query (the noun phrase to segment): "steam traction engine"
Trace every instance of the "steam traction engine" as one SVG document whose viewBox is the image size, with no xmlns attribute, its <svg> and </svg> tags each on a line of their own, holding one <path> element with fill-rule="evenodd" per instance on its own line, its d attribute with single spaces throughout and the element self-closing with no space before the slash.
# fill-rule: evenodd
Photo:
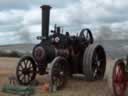
<svg viewBox="0 0 128 96">
<path fill-rule="evenodd" d="M 67 76 L 71 76 L 73 74 L 77 73 L 84 74 L 87 81 L 88 80 L 98 80 L 103 79 L 106 67 L 106 55 L 103 47 L 100 45 L 94 43 L 93 37 L 90 29 L 86 28 L 81 31 L 79 35 L 80 36 L 70 36 L 69 32 L 65 32 L 65 35 L 61 30 L 61 28 L 56 25 L 55 26 L 54 30 L 51 31 L 52 35 L 49 35 L 49 23 L 50 9 L 51 7 L 47 5 L 43 5 L 42 7 L 41 5 L 42 13 L 42 36 L 37 39 L 41 39 L 41 42 L 38 44 L 33 48 L 32 57 L 30 56 L 24 56 L 24 57 L 20 59 L 19 64 L 18 62 L 16 73 L 18 82 L 23 85 L 27 85 L 31 83 L 35 78 L 37 73 L 41 75 L 45 74 L 49 74 L 50 82 L 50 88 L 51 90 L 56 89 L 54 90 L 59 89 L 65 84 L 67 77 Z M 47 72 L 47 68 L 50 64 L 50 68 Z"/>
<path fill-rule="evenodd" d="M 127 58 L 118 59 L 115 64 L 113 70 L 112 78 L 112 82 L 113 92 L 115 96 L 127 96 L 128 94 L 126 90 L 128 85 L 128 55 Z"/>
</svg>

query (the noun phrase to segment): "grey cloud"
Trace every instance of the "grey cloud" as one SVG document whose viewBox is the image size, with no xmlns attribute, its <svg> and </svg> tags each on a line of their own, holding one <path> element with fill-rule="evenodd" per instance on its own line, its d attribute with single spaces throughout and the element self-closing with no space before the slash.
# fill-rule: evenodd
<svg viewBox="0 0 128 96">
<path fill-rule="evenodd" d="M 20 39 L 21 38 L 27 38 L 29 39 L 25 41 L 30 41 L 31 39 L 31 32 L 32 31 L 28 30 L 28 27 L 41 24 L 41 22 L 40 5 L 45 4 L 50 4 L 53 8 L 51 14 L 51 25 L 52 27 L 54 23 L 61 25 L 59 26 L 64 26 L 65 30 L 70 32 L 70 31 L 75 34 L 81 30 L 81 28 L 88 27 L 88 26 L 93 29 L 97 29 L 93 31 L 97 31 L 99 32 L 95 32 L 97 38 L 102 39 L 122 39 L 122 38 L 126 39 L 128 35 L 127 34 L 127 28 L 123 28 L 128 26 L 128 23 L 124 24 L 123 23 L 127 21 L 128 21 L 128 14 L 126 8 L 127 8 L 126 4 L 121 4 L 121 6 L 120 6 L 117 4 L 112 3 L 108 3 L 107 0 L 101 1 L 103 0 L 96 0 L 95 2 L 92 0 L 76 0 L 78 1 L 70 0 L 72 1 L 66 0 L 65 1 L 59 0 L 44 0 L 46 1 L 32 0 L 30 3 L 30 0 L 7 0 L 3 1 L 0 1 L 0 10 L 2 7 L 1 5 L 3 4 L 3 9 L 7 9 L 5 8 L 7 5 L 11 6 L 6 8 L 9 8 L 6 12 L 2 11 L 0 12 L 6 15 L 7 21 L 6 19 L 4 20 L 0 18 L 0 32 L 4 31 L 4 32 L 8 31 L 7 32 L 11 31 L 16 32 Z M 21 6 L 25 8 L 17 9 L 17 7 L 16 6 Z M 15 12 L 11 12 L 12 8 L 16 9 L 15 10 Z M 114 29 L 113 25 L 117 23 L 116 27 Z M 102 25 L 107 24 L 107 27 L 106 27 Z M 29 7 L 27 10 L 25 6 Z M 0 15 L 1 17 L 2 15 L 0 13 Z M 27 37 L 25 36 L 30 35 Z M 122 0 L 117 0 L 120 1 Z M 121 27 L 122 29 L 119 28 Z M 112 0 L 108 0 L 110 1 Z"/>
<path fill-rule="evenodd" d="M 9 24 L 5 25 L 0 25 L 0 32 L 10 32 L 11 31 L 16 32 L 16 31 L 21 29 L 23 26 L 20 24 L 10 25 L 12 24 L 8 25 Z"/>
<path fill-rule="evenodd" d="M 62 8 L 74 2 L 79 2 L 79 0 L 62 0 L 64 1 L 60 0 L 1 0 L 0 3 L 0 10 L 4 10 L 15 9 L 28 9 L 32 6 L 39 6 L 43 4 L 49 4 L 54 7 L 57 7 L 58 9 L 58 7 L 61 8 Z"/>
<path fill-rule="evenodd" d="M 15 8 L 18 9 L 24 9 L 29 8 L 30 3 L 31 4 L 30 0 L 1 0 L 0 3 L 0 9 L 2 10 L 15 9 Z"/>
<path fill-rule="evenodd" d="M 69 6 L 67 5 L 71 5 L 75 3 L 79 3 L 81 1 L 77 0 L 62 0 L 64 1 L 60 0 L 44 0 L 43 2 L 43 0 L 39 3 L 42 4 L 48 4 L 56 8 L 63 8 Z"/>
<path fill-rule="evenodd" d="M 128 40 L 127 36 L 128 38 L 128 30 L 127 32 L 128 28 L 126 29 L 118 28 L 117 27 L 115 31 L 114 28 L 113 28 L 109 25 L 105 25 L 107 26 L 100 26 L 100 28 L 98 30 L 96 39 L 99 40 Z M 118 30 L 117 31 L 117 29 L 118 29 Z"/>
<path fill-rule="evenodd" d="M 107 26 L 102 26 L 99 30 L 99 34 L 98 32 L 99 36 L 96 38 L 99 40 L 103 40 L 112 39 L 112 32 L 111 28 L 110 28 Z"/>
<path fill-rule="evenodd" d="M 24 11 L 18 10 L 9 10 L 7 11 L 0 11 L 0 25 L 7 25 L 12 24 L 12 25 L 16 23 L 20 22 L 24 19 L 22 18 L 24 14 L 23 15 Z"/>
<path fill-rule="evenodd" d="M 28 29 L 29 28 L 24 27 L 16 33 L 14 34 L 18 36 L 19 36 L 19 41 L 26 43 L 31 43 L 31 35 Z"/>
</svg>

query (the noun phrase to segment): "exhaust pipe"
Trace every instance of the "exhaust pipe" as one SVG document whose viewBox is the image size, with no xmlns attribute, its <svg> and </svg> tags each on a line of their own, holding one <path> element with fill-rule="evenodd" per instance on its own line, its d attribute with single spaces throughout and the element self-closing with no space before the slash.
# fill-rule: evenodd
<svg viewBox="0 0 128 96">
<path fill-rule="evenodd" d="M 51 7 L 48 5 L 44 5 L 40 7 L 42 10 L 42 26 L 41 24 L 42 28 L 42 38 L 44 39 L 48 39 L 49 33 L 49 27 L 50 15 L 50 11 Z"/>
</svg>

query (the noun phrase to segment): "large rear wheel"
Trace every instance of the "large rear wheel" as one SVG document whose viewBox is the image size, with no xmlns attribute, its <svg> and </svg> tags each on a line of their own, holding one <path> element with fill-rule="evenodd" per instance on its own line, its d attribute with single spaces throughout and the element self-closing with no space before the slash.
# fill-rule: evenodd
<svg viewBox="0 0 128 96">
<path fill-rule="evenodd" d="M 93 44 L 92 44 L 88 46 L 85 50 L 83 58 L 83 73 L 85 74 L 86 80 L 92 81 L 93 80 L 99 80 L 103 79 L 106 67 L 106 55 L 104 49 L 101 45 Z"/>
</svg>

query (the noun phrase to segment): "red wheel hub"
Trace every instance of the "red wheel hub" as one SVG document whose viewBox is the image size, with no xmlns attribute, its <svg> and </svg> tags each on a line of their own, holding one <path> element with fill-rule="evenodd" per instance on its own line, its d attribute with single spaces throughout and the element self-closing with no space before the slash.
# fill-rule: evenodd
<svg viewBox="0 0 128 96">
<path fill-rule="evenodd" d="M 113 88 L 115 95 L 116 96 L 125 96 L 126 86 L 125 72 L 124 63 L 117 63 L 114 68 L 113 73 L 113 79 L 112 77 L 113 81 Z"/>
</svg>

